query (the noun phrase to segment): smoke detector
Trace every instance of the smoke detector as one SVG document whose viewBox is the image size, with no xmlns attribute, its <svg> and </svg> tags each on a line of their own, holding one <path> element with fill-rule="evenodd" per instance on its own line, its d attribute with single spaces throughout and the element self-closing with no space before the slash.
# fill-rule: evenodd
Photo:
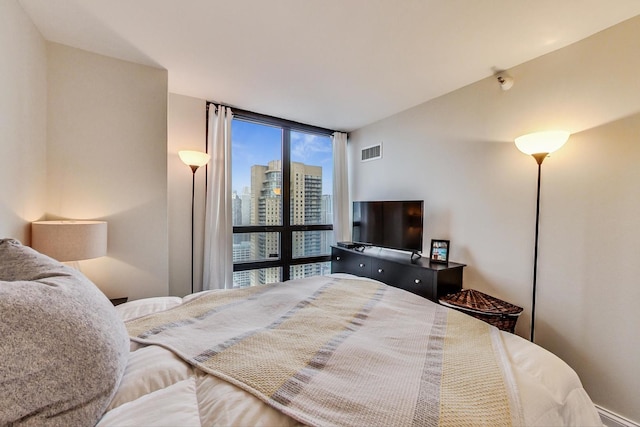
<svg viewBox="0 0 640 427">
<path fill-rule="evenodd" d="M 509 76 L 505 73 L 504 72 L 500 72 L 495 75 L 495 76 L 499 83 L 502 90 L 505 91 L 509 90 L 513 86 L 514 82 L 513 78 Z"/>
</svg>

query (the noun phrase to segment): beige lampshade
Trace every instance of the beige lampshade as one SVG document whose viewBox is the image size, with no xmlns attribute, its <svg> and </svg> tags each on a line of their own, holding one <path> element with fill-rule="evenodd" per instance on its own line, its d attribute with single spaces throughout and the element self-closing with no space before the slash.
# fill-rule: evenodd
<svg viewBox="0 0 640 427">
<path fill-rule="evenodd" d="M 566 131 L 556 131 L 545 131 L 532 133 L 515 138 L 515 143 L 518 149 L 524 153 L 529 155 L 546 153 L 549 154 L 559 149 L 565 144 L 571 134 Z"/>
<path fill-rule="evenodd" d="M 77 261 L 105 256 L 107 252 L 107 223 L 103 221 L 82 221 L 63 220 L 59 221 L 37 221 L 32 223 L 32 248 L 61 262 Z"/>
<path fill-rule="evenodd" d="M 202 152 L 198 151 L 186 150 L 182 150 L 177 153 L 183 163 L 189 166 L 194 166 L 197 168 L 206 165 L 209 161 L 211 157 L 209 154 Z"/>
</svg>

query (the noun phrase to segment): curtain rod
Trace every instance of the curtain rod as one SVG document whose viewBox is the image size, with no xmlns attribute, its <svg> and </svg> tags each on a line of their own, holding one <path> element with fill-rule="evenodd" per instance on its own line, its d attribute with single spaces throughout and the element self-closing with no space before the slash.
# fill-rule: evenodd
<svg viewBox="0 0 640 427">
<path fill-rule="evenodd" d="M 254 112 L 238 108 L 221 103 L 206 100 L 206 107 L 207 115 L 210 105 L 213 105 L 216 109 L 221 106 L 231 108 L 235 117 L 250 120 L 254 120 L 271 124 L 287 126 L 298 130 L 323 134 L 329 136 L 338 131 L 313 125 L 311 125 L 277 117 Z"/>
</svg>

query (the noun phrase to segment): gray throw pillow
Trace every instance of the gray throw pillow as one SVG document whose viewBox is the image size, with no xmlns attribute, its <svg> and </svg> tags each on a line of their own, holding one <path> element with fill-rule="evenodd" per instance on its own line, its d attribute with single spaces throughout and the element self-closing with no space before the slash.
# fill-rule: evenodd
<svg viewBox="0 0 640 427">
<path fill-rule="evenodd" d="M 0 425 L 43 426 L 94 426 L 110 402 L 119 384 L 127 362 L 129 349 L 128 335 L 123 322 L 110 302 L 92 282 L 79 272 L 11 239 L 1 239 L 0 244 Z"/>
</svg>

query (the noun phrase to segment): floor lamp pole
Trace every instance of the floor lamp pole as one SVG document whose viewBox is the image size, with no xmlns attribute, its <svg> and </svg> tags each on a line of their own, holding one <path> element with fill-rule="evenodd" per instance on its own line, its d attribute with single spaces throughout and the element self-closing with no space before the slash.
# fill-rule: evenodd
<svg viewBox="0 0 640 427">
<path fill-rule="evenodd" d="M 195 189 L 195 174 L 198 167 L 191 166 L 192 170 L 192 187 L 191 210 L 191 293 L 194 293 L 194 211 Z"/>
<path fill-rule="evenodd" d="M 538 165 L 537 184 L 536 209 L 535 228 L 534 251 L 533 279 L 532 290 L 532 307 L 531 318 L 530 337 L 530 341 L 534 343 L 535 319 L 535 307 L 536 299 L 537 277 L 538 251 L 539 229 L 540 205 L 541 174 L 541 166 L 544 159 L 549 153 L 541 153 L 533 155 Z"/>
</svg>

